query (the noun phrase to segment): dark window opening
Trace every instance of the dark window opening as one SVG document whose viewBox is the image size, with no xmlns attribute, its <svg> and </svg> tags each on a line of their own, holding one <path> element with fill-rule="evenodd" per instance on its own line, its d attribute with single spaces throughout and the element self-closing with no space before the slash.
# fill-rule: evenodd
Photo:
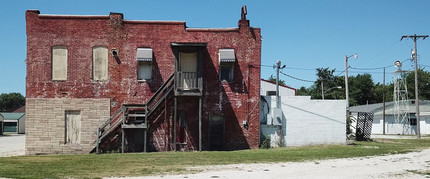
<svg viewBox="0 0 430 179">
<path fill-rule="evenodd" d="M 409 125 L 414 126 L 418 125 L 417 124 L 417 122 L 416 113 L 410 113 L 410 115 L 408 119 Z"/>
</svg>

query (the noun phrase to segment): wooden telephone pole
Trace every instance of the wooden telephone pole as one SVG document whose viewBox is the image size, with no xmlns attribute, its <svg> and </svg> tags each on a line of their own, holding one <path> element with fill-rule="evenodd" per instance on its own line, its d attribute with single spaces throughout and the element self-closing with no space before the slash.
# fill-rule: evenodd
<svg viewBox="0 0 430 179">
<path fill-rule="evenodd" d="M 415 67 L 415 99 L 416 111 L 417 129 L 417 137 L 420 138 L 421 138 L 420 129 L 420 117 L 419 106 L 418 87 L 418 77 L 417 70 L 418 72 L 417 63 L 417 48 L 416 41 L 420 38 L 424 39 L 430 36 L 426 35 L 417 35 L 415 34 L 413 35 L 402 36 L 401 39 L 402 40 L 405 38 L 410 38 L 414 40 L 414 50 L 412 54 L 412 58 L 414 59 Z"/>
</svg>

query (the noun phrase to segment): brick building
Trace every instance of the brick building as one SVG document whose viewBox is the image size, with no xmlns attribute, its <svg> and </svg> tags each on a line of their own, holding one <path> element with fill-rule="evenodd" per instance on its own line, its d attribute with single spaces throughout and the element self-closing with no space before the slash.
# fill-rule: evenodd
<svg viewBox="0 0 430 179">
<path fill-rule="evenodd" d="M 259 143 L 259 104 L 261 41 L 260 28 L 251 28 L 244 6 L 237 28 L 188 28 L 184 22 L 176 21 L 147 21 L 125 20 L 120 12 L 104 16 L 43 15 L 37 10 L 26 10 L 27 55 L 26 100 L 26 154 L 63 153 L 87 153 L 93 151 L 119 150 L 126 152 L 184 150 L 231 150 L 257 148 Z"/>
</svg>

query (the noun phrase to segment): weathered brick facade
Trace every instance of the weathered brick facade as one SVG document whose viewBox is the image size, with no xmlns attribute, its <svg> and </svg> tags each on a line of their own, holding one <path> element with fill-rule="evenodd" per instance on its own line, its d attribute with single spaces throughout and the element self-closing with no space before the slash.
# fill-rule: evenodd
<svg viewBox="0 0 430 179">
<path fill-rule="evenodd" d="M 61 125 L 39 125 L 31 126 L 41 120 L 64 120 L 65 108 L 53 108 L 49 106 L 53 100 L 58 107 L 73 100 L 84 101 L 84 106 L 74 106 L 74 108 L 85 108 L 86 100 L 97 100 L 91 102 L 100 106 L 96 110 L 97 117 L 92 115 L 89 119 L 82 112 L 82 121 L 89 120 L 93 122 L 82 124 L 90 131 L 95 131 L 101 122 L 108 118 L 103 111 L 108 108 L 111 114 L 124 104 L 139 104 L 146 103 L 163 83 L 175 72 L 175 56 L 170 43 L 207 43 L 202 52 L 203 84 L 202 97 L 202 138 L 203 150 L 209 150 L 209 118 L 213 115 L 224 115 L 224 150 L 231 150 L 257 148 L 259 141 L 259 105 L 261 42 L 260 28 L 251 28 L 247 19 L 240 19 L 237 28 L 203 29 L 186 27 L 185 22 L 159 21 L 140 21 L 124 20 L 121 13 L 112 13 L 107 16 L 76 16 L 42 15 L 36 10 L 28 10 L 26 14 L 27 32 L 27 61 L 26 96 L 28 100 L 26 105 L 28 126 L 26 150 L 28 154 L 43 153 L 51 153 L 88 152 L 88 148 L 71 151 L 61 141 L 61 136 L 57 139 L 48 138 L 51 133 L 65 133 Z M 152 151 L 164 151 L 171 150 L 173 117 L 172 99 L 165 104 L 167 109 L 161 112 L 151 120 L 149 140 Z M 186 144 L 179 144 L 180 150 L 198 150 L 198 97 L 178 97 L 178 110 L 187 114 Z M 108 61 L 108 81 L 97 81 L 92 79 L 93 68 L 92 55 L 92 48 L 97 46 L 106 46 L 110 52 L 114 49 L 119 50 L 118 59 L 109 54 Z M 136 48 L 146 47 L 153 49 L 152 79 L 144 82 L 137 80 Z M 67 80 L 52 80 L 52 49 L 55 45 L 67 47 Z M 224 48 L 234 49 L 236 59 L 234 63 L 234 78 L 232 82 L 220 81 L 219 50 Z M 165 113 L 163 121 L 157 119 Z M 52 111 L 57 115 L 50 115 L 47 111 Z M 89 134 L 88 138 L 94 141 L 94 137 Z"/>
</svg>

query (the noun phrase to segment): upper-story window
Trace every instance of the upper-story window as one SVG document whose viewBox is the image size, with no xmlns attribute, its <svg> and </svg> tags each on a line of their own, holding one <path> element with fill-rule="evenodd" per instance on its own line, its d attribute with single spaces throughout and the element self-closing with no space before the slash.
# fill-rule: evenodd
<svg viewBox="0 0 430 179">
<path fill-rule="evenodd" d="M 152 77 L 152 68 L 153 52 L 151 48 L 137 48 L 137 79 L 140 80 L 150 80 Z"/>
<path fill-rule="evenodd" d="M 223 81 L 232 82 L 233 80 L 235 57 L 234 49 L 220 49 L 219 52 L 219 66 L 220 80 Z"/>
<path fill-rule="evenodd" d="M 93 47 L 93 80 L 103 81 L 108 80 L 108 48 L 106 47 L 99 46 L 97 47 Z"/>
<path fill-rule="evenodd" d="M 68 52 L 67 47 L 61 46 L 56 46 L 52 47 L 52 80 L 67 80 L 67 58 Z"/>
</svg>

